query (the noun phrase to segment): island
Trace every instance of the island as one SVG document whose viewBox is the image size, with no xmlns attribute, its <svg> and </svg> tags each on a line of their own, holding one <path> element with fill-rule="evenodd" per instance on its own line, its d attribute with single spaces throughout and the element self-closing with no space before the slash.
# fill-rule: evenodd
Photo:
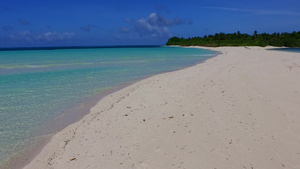
<svg viewBox="0 0 300 169">
<path fill-rule="evenodd" d="M 295 31 L 291 33 L 276 33 L 270 34 L 266 33 L 258 34 L 257 31 L 254 31 L 253 35 L 245 34 L 240 33 L 240 30 L 235 33 L 217 33 L 214 35 L 206 35 L 202 37 L 183 38 L 175 37 L 170 38 L 165 45 L 169 45 L 192 46 L 204 46 L 208 47 L 231 46 L 258 46 L 262 47 L 269 46 L 284 47 L 282 46 L 289 47 L 300 47 L 300 31 L 297 32 Z"/>
</svg>

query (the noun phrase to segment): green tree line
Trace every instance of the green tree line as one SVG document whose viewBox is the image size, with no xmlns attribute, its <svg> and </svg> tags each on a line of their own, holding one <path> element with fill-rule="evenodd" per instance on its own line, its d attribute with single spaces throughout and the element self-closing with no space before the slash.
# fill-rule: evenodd
<svg viewBox="0 0 300 169">
<path fill-rule="evenodd" d="M 217 33 L 214 35 L 206 35 L 203 37 L 183 38 L 173 37 L 168 40 L 166 44 L 167 45 L 193 46 L 205 46 L 209 47 L 228 46 L 260 46 L 264 47 L 269 45 L 272 46 L 276 46 L 280 47 L 284 46 L 289 47 L 300 47 L 300 31 L 296 32 L 295 31 L 291 33 L 276 33 L 270 34 L 266 33 L 258 34 L 257 31 L 254 31 L 253 35 L 245 34 L 243 34 L 238 31 L 238 32 L 234 33 L 230 33 L 226 34 L 221 32 L 222 33 Z"/>
</svg>

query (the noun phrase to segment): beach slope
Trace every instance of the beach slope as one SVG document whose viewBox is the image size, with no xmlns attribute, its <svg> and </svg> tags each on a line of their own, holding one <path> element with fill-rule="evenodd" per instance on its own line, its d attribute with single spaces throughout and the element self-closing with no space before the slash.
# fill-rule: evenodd
<svg viewBox="0 0 300 169">
<path fill-rule="evenodd" d="M 49 143 L 45 146 L 37 157 L 24 168 L 29 169 L 62 169 L 73 168 L 81 169 L 90 168 L 117 169 L 121 168 L 152 169 L 172 169 L 176 168 L 197 169 L 219 169 L 223 168 L 240 169 L 252 169 L 259 168 L 270 169 L 289 168 L 293 169 L 300 168 L 300 54 L 268 50 L 258 47 L 221 47 L 212 49 L 223 53 L 198 65 L 181 70 L 157 75 L 138 82 L 121 90 L 107 96 L 91 109 L 91 112 L 78 122 L 71 125 L 54 135 Z"/>
</svg>

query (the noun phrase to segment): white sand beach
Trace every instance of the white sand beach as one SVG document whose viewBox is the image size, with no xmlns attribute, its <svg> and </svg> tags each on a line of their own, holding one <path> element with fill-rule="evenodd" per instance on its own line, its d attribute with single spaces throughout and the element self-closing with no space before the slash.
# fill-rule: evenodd
<svg viewBox="0 0 300 169">
<path fill-rule="evenodd" d="M 295 169 L 300 169 L 300 54 L 268 50 L 260 47 L 221 47 L 212 49 L 223 53 L 202 63 L 182 70 L 157 75 L 138 82 L 112 94 L 99 101 L 84 118 L 54 135 L 50 141 L 34 159 L 24 168 L 29 169 L 127 169 L 131 168 L 140 169 L 172 169 L 176 168 L 187 169 L 278 169 L 282 168 Z"/>
</svg>

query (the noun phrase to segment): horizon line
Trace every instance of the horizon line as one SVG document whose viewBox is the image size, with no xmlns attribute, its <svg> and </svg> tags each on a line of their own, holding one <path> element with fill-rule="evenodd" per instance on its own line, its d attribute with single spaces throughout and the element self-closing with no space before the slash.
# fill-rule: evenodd
<svg viewBox="0 0 300 169">
<path fill-rule="evenodd" d="M 97 46 L 93 45 L 91 46 L 50 46 L 32 47 L 0 47 L 0 51 L 6 51 L 31 50 L 51 50 L 68 49 L 88 49 L 105 48 L 131 48 L 129 47 L 135 48 L 150 47 L 148 48 L 155 47 L 161 47 L 166 45 L 105 45 Z"/>
</svg>

